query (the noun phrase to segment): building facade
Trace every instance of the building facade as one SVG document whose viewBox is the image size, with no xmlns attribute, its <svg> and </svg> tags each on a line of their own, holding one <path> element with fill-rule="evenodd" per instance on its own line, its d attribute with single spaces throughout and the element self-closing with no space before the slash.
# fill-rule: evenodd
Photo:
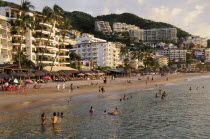
<svg viewBox="0 0 210 139">
<path fill-rule="evenodd" d="M 106 66 L 113 68 L 117 67 L 117 66 L 122 64 L 122 62 L 120 62 L 120 45 L 116 43 L 111 42 L 107 42 L 107 41 L 102 39 L 96 38 L 92 35 L 87 34 L 83 33 L 81 38 L 76 38 L 77 44 L 73 46 L 73 49 L 69 50 L 76 53 L 85 59 L 89 59 L 99 66 L 103 67 Z"/>
<path fill-rule="evenodd" d="M 112 30 L 110 26 L 109 22 L 103 21 L 96 21 L 95 24 L 95 29 L 96 31 L 100 31 L 105 33 L 109 33 L 113 31 Z"/>
<path fill-rule="evenodd" d="M 25 33 L 23 37 L 17 32 L 9 33 L 9 29 L 7 33 L 7 34 L 4 32 L 0 32 L 3 36 L 7 35 L 8 40 L 11 39 L 12 41 L 12 46 L 9 46 L 9 42 L 7 43 L 9 48 L 10 47 L 13 49 L 7 48 L 8 53 L 7 56 L 11 59 L 15 57 L 15 54 L 16 56 L 21 43 L 21 49 L 26 56 L 30 60 L 36 64 L 41 60 L 41 63 L 47 65 L 45 66 L 50 66 L 53 64 L 54 58 L 55 60 L 54 65 L 60 67 L 64 66 L 65 67 L 70 64 L 69 60 L 69 48 L 66 47 L 70 44 L 76 44 L 74 43 L 76 42 L 67 35 L 63 36 L 61 35 L 61 31 L 58 27 L 57 29 L 55 22 L 54 24 L 48 23 L 39 22 L 33 30 L 31 30 L 27 29 L 26 34 Z M 8 23 L 11 23 L 18 18 L 21 14 L 18 10 L 10 7 L 0 7 L 0 17 L 6 17 Z M 41 16 L 43 16 L 35 13 L 30 13 L 29 11 L 28 15 L 32 16 L 34 20 L 35 20 Z M 13 53 L 11 57 L 9 53 Z M 6 44 L 5 40 L 3 44 Z M 13 52 L 8 52 L 11 50 Z M 3 24 L 6 25 L 6 22 Z M 5 53 L 7 52 L 2 51 Z M 22 42 L 21 40 L 22 37 Z"/>
<path fill-rule="evenodd" d="M 134 25 L 132 25 L 124 23 L 117 22 L 113 24 L 113 31 L 116 32 L 129 32 L 129 30 L 139 30 L 140 28 Z"/>
<path fill-rule="evenodd" d="M 153 28 L 155 29 L 150 29 L 146 30 L 146 41 L 153 42 L 151 41 L 155 41 L 170 40 L 177 41 L 177 29 L 175 28 L 158 28 L 160 29 Z"/>
</svg>

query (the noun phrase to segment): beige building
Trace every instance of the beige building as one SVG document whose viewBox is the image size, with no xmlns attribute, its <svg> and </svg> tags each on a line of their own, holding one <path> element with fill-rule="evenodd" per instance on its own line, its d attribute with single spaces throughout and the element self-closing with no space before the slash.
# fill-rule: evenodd
<svg viewBox="0 0 210 139">
<path fill-rule="evenodd" d="M 142 29 L 138 29 L 140 30 L 129 30 L 129 35 L 132 37 L 134 37 L 138 39 L 138 40 L 145 41 L 146 39 L 146 31 Z"/>
<path fill-rule="evenodd" d="M 112 30 L 110 26 L 109 22 L 103 21 L 96 21 L 95 24 L 95 29 L 96 31 L 100 31 L 103 32 L 108 33 L 112 32 Z"/>
<path fill-rule="evenodd" d="M 168 57 L 164 56 L 160 56 L 162 57 L 158 57 L 158 63 L 160 67 L 168 66 Z"/>
<path fill-rule="evenodd" d="M 190 36 L 188 37 L 187 38 L 187 39 L 183 41 L 183 44 L 186 46 L 190 46 L 188 45 L 194 44 L 195 46 L 199 47 L 203 46 L 201 47 L 207 47 L 207 38 L 202 38 L 199 36 Z"/>
<path fill-rule="evenodd" d="M 155 29 L 150 29 L 146 30 L 146 38 L 147 42 L 151 41 L 155 41 L 168 40 L 172 40 L 177 41 L 177 29 L 175 28 L 158 28 L 160 29 L 153 28 Z"/>
<path fill-rule="evenodd" d="M 113 24 L 113 31 L 116 32 L 129 32 L 129 30 L 139 30 L 140 28 L 134 25 L 132 25 L 124 23 L 117 22 Z"/>
<path fill-rule="evenodd" d="M 59 54 L 55 60 L 54 65 L 60 67 L 65 67 L 70 64 L 69 60 L 69 48 L 65 47 L 71 44 L 75 44 L 75 41 L 68 36 L 67 35 L 63 38 L 60 33 L 61 29 L 57 28 L 55 24 L 47 23 L 40 22 L 39 25 L 36 26 L 34 30 L 30 30 L 28 29 L 26 33 L 23 37 L 21 48 L 26 55 L 28 59 L 32 61 L 36 64 L 41 58 L 41 56 L 43 56 L 42 63 L 46 65 L 47 66 L 51 66 L 53 63 L 54 58 L 56 57 L 56 53 L 60 53 Z M 22 13 L 13 8 L 7 7 L 0 7 L 0 13 L 2 17 L 7 17 L 8 21 L 8 22 L 12 22 L 15 19 Z M 20 42 L 21 36 L 16 32 L 14 32 L 12 36 L 12 50 L 13 56 L 18 53 L 17 52 L 19 45 L 20 47 Z M 26 13 L 29 15 L 35 18 L 41 17 L 43 15 L 37 15 L 33 13 Z M 8 40 L 11 39 L 11 36 L 9 35 L 9 31 L 6 35 L 5 32 L 1 32 L 3 37 L 7 35 Z M 10 53 L 10 48 L 8 47 L 6 52 Z M 9 41 L 7 44 L 4 40 L 5 45 L 9 46 Z M 6 57 L 10 57 L 9 53 Z"/>
</svg>

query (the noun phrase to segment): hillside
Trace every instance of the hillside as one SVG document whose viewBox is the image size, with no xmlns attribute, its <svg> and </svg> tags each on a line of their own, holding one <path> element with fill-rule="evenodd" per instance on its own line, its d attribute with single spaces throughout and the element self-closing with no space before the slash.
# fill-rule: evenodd
<svg viewBox="0 0 210 139">
<path fill-rule="evenodd" d="M 143 29 L 160 28 L 175 27 L 173 25 L 161 22 L 157 22 L 141 18 L 136 15 L 129 13 L 117 14 L 103 15 L 95 17 L 91 16 L 91 15 L 84 12 L 78 11 L 70 12 L 66 11 L 65 14 L 69 19 L 70 17 L 72 27 L 82 32 L 84 32 L 96 34 L 99 33 L 94 31 L 94 25 L 95 21 L 100 20 L 106 21 L 110 22 L 111 27 L 112 26 L 114 22 L 121 22 L 135 25 Z M 9 6 L 18 8 L 19 6 L 20 5 L 10 2 L 2 1 L 0 0 L 0 6 Z M 178 34 L 177 34 L 179 38 L 184 37 L 189 35 L 190 34 L 176 27 L 178 31 Z"/>
<path fill-rule="evenodd" d="M 114 22 L 121 22 L 129 24 L 132 24 L 137 26 L 141 28 L 142 29 L 160 28 L 175 27 L 174 25 L 173 27 L 173 25 L 161 22 L 157 22 L 141 18 L 133 14 L 129 13 L 125 13 L 121 14 L 113 14 L 98 16 L 97 15 L 96 20 L 101 20 L 110 22 L 111 27 L 112 26 Z M 176 27 L 178 32 L 177 34 L 179 38 L 187 36 L 189 36 L 189 33 L 186 32 L 182 30 L 181 29 Z"/>
</svg>

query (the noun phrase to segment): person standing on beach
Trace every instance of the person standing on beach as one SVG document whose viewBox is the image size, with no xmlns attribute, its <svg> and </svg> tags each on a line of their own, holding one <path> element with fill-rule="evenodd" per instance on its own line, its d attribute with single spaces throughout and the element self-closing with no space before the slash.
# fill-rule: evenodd
<svg viewBox="0 0 210 139">
<path fill-rule="evenodd" d="M 41 118 L 42 124 L 41 122 L 42 125 L 46 124 L 46 116 L 44 112 L 41 116 Z"/>
<path fill-rule="evenodd" d="M 146 88 L 148 83 L 146 79 Z"/>
<path fill-rule="evenodd" d="M 105 90 L 103 86 L 101 88 L 102 95 L 104 96 L 104 94 Z"/>
<path fill-rule="evenodd" d="M 73 92 L 73 83 L 71 83 L 70 88 L 71 92 Z"/>
<path fill-rule="evenodd" d="M 65 87 L 65 83 L 62 84 L 62 88 L 64 91 Z"/>
<path fill-rule="evenodd" d="M 59 82 L 56 86 L 57 90 L 61 89 L 60 88 L 60 86 Z"/>
<path fill-rule="evenodd" d="M 98 93 L 99 91 L 99 95 L 100 97 L 101 87 L 102 86 L 99 86 L 99 88 Z"/>
<path fill-rule="evenodd" d="M 57 123 L 57 119 L 58 119 L 56 115 L 56 111 L 55 113 L 54 111 L 53 116 L 52 118 L 51 116 L 52 124 L 56 124 Z"/>
</svg>

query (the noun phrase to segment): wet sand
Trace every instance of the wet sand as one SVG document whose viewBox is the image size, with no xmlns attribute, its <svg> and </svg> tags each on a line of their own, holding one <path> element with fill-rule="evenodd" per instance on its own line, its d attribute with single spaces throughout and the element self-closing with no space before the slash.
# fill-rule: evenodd
<svg viewBox="0 0 210 139">
<path fill-rule="evenodd" d="M 210 75 L 210 73 L 184 73 L 186 74 L 180 73 L 182 74 L 171 74 L 167 76 L 154 75 L 153 80 L 152 80 L 152 75 L 149 76 L 149 81 L 147 81 L 147 87 L 146 84 L 147 76 L 139 76 L 132 77 L 117 78 L 114 80 L 108 79 L 107 84 L 104 84 L 102 80 L 94 80 L 76 81 L 72 81 L 66 82 L 66 88 L 62 91 L 62 83 L 59 91 L 55 88 L 57 83 L 53 83 L 41 84 L 43 86 L 39 89 L 33 89 L 33 85 L 29 85 L 27 90 L 27 94 L 18 93 L 12 92 L 0 92 L 0 108 L 1 116 L 0 121 L 3 121 L 7 119 L 12 115 L 14 116 L 21 115 L 21 114 L 17 112 L 23 111 L 26 112 L 31 110 L 36 109 L 42 110 L 44 106 L 55 103 L 59 103 L 59 102 L 64 100 L 64 98 L 69 98 L 76 95 L 80 95 L 82 98 L 82 95 L 93 93 L 97 96 L 98 94 L 98 86 L 104 86 L 106 91 L 104 95 L 118 92 L 122 92 L 127 93 L 132 91 L 134 92 L 141 89 L 147 89 L 151 87 L 158 87 L 162 85 L 179 82 L 186 80 L 190 78 L 195 77 Z M 70 85 L 72 82 L 74 86 L 79 86 L 79 88 L 75 89 L 71 92 L 70 89 Z M 127 83 L 127 79 L 131 81 L 131 83 Z M 93 84 L 95 85 L 91 85 L 91 81 Z M 139 77 L 142 79 L 138 80 Z"/>
</svg>

